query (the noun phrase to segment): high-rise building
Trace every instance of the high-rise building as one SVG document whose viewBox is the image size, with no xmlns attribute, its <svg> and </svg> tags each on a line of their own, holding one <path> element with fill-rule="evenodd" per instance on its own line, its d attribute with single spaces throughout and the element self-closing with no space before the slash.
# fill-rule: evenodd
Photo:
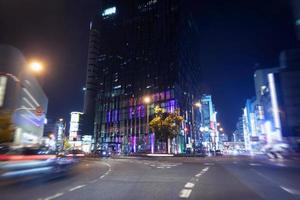
<svg viewBox="0 0 300 200">
<path fill-rule="evenodd" d="M 141 149 L 149 150 L 150 135 L 147 131 L 147 116 L 153 117 L 153 108 L 157 105 L 165 108 L 169 112 L 174 112 L 176 108 L 180 108 L 180 113 L 184 116 L 186 125 L 191 124 L 192 103 L 199 90 L 200 69 L 196 57 L 193 53 L 196 46 L 193 42 L 195 41 L 196 31 L 192 16 L 188 11 L 188 3 L 181 0 L 137 0 L 125 1 L 107 0 L 102 2 L 102 6 L 90 25 L 90 36 L 84 111 L 87 119 L 89 130 L 94 130 L 95 140 L 97 147 L 111 148 L 120 151 L 136 151 Z M 183 144 L 186 139 L 184 130 L 176 140 L 176 144 Z M 147 95 L 152 100 L 148 105 L 143 102 L 143 97 Z M 184 146 L 178 145 L 178 152 L 182 151 Z M 191 134 L 191 129 L 187 134 Z"/>
<path fill-rule="evenodd" d="M 293 10 L 295 21 L 296 32 L 298 40 L 300 40 L 300 1 L 298 0 L 292 0 L 292 4 Z"/>
<path fill-rule="evenodd" d="M 214 149 L 214 150 L 218 149 L 219 137 L 219 133 L 217 127 L 217 121 L 216 117 L 217 113 L 214 106 L 211 95 L 202 95 L 201 100 L 201 116 L 200 129 L 202 142 L 205 149 L 209 150 Z"/>
</svg>

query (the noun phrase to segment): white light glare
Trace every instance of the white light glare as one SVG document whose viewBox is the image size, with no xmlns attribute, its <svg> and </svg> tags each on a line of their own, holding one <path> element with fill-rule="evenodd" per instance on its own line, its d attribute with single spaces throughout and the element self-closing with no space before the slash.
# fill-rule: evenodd
<svg viewBox="0 0 300 200">
<path fill-rule="evenodd" d="M 116 13 L 116 7 L 110 7 L 112 8 L 108 8 L 103 11 L 102 16 L 106 16 L 111 15 Z"/>
</svg>

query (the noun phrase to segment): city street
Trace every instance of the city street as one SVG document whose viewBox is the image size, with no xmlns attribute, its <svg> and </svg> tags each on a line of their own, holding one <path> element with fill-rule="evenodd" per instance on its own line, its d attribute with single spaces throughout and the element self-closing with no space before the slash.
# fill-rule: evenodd
<svg viewBox="0 0 300 200">
<path fill-rule="evenodd" d="M 67 175 L 48 178 L 37 178 L 33 180 L 29 180 L 16 182 L 1 182 L 0 191 L 2 200 L 15 199 L 32 199 L 36 200 L 69 199 L 75 200 L 92 199 L 178 199 L 182 198 L 185 199 L 247 199 L 251 200 L 258 199 L 282 200 L 295 199 L 300 199 L 300 166 L 298 161 L 288 161 L 276 162 L 271 160 L 253 159 L 245 157 L 224 157 L 191 158 L 169 157 L 130 157 L 124 158 L 84 160 Z"/>
</svg>

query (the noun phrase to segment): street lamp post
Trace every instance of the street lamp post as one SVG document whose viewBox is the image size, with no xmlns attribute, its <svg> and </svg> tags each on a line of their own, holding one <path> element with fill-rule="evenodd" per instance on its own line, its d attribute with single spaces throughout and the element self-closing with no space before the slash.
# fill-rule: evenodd
<svg viewBox="0 0 300 200">
<path fill-rule="evenodd" d="M 196 139 L 195 128 L 196 124 L 195 122 L 195 118 L 194 114 L 195 116 L 194 109 L 195 107 L 200 109 L 202 105 L 201 104 L 200 102 L 195 102 L 197 103 L 193 103 L 192 106 L 192 124 L 191 122 L 192 126 L 192 137 L 193 141 L 192 142 L 193 154 L 195 154 L 196 144 L 195 145 Z"/>
<path fill-rule="evenodd" d="M 147 109 L 146 116 L 146 133 L 148 138 L 149 134 L 149 117 L 150 113 L 148 112 L 150 112 L 149 105 L 151 102 L 151 98 L 149 96 L 145 96 L 143 100 L 146 105 Z M 153 142 L 153 138 L 151 137 L 155 137 L 150 135 L 150 143 L 151 153 L 154 153 L 154 144 L 152 144 Z"/>
</svg>

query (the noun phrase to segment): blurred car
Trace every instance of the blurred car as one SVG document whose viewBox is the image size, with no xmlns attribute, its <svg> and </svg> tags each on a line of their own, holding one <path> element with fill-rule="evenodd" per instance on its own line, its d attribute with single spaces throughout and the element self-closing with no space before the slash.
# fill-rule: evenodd
<svg viewBox="0 0 300 200">
<path fill-rule="evenodd" d="M 223 155 L 221 150 L 216 150 L 215 153 L 216 156 L 222 156 Z"/>
<path fill-rule="evenodd" d="M 80 158 L 85 157 L 85 152 L 84 152 L 81 150 L 76 149 L 74 150 L 67 151 L 69 152 L 66 154 L 66 156 L 71 157 Z"/>
<path fill-rule="evenodd" d="M 190 148 L 186 148 L 186 154 L 191 154 L 192 153 L 192 149 Z"/>
<path fill-rule="evenodd" d="M 99 157 L 110 157 L 112 155 L 111 151 L 103 149 L 99 150 L 96 152 Z"/>
<path fill-rule="evenodd" d="M 25 147 L 19 148 L 9 147 L 9 150 L 1 151 L 0 156 L 0 179 L 4 179 L 20 177 L 29 176 L 38 176 L 48 174 L 59 173 L 68 171 L 73 164 L 76 164 L 72 158 L 62 157 L 57 156 L 56 152 L 50 150 L 46 148 L 36 147 Z"/>
<path fill-rule="evenodd" d="M 207 154 L 205 150 L 201 148 L 197 148 L 195 151 L 196 155 L 202 157 L 208 156 L 207 155 Z"/>
</svg>

